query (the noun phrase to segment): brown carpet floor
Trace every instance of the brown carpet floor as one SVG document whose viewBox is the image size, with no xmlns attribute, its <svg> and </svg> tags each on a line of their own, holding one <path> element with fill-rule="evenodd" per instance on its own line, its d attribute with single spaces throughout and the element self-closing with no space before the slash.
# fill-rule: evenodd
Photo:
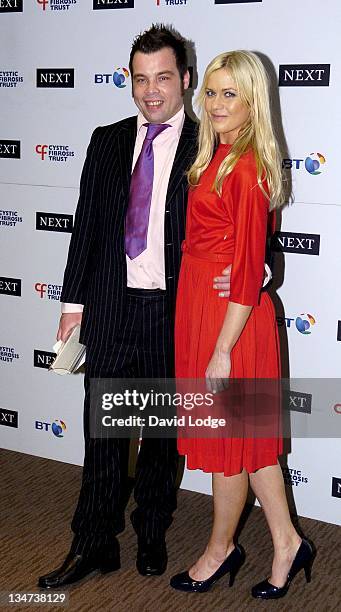
<svg viewBox="0 0 341 612">
<path fill-rule="evenodd" d="M 228 589 L 227 580 L 222 579 L 206 594 L 186 594 L 172 590 L 168 585 L 170 576 L 187 568 L 201 552 L 207 540 L 211 519 L 211 496 L 180 490 L 175 520 L 168 533 L 169 564 L 166 573 L 160 577 L 141 577 L 135 569 L 136 537 L 128 519 L 128 513 L 134 503 L 131 497 L 127 511 L 127 528 L 120 537 L 122 569 L 104 576 L 93 573 L 86 581 L 68 588 L 69 600 L 67 605 L 25 605 L 2 606 L 0 610 L 61 609 L 71 612 L 115 611 L 120 612 L 168 612 L 189 611 L 202 612 L 307 611 L 331 612 L 341 610 L 341 531 L 339 527 L 304 518 L 299 519 L 300 528 L 316 545 L 318 553 L 313 566 L 312 582 L 306 585 L 303 572 L 297 576 L 285 598 L 277 601 L 265 602 L 251 599 L 250 586 L 269 575 L 272 551 L 270 538 L 261 510 L 255 507 L 249 509 L 242 528 L 239 540 L 246 550 L 247 559 L 232 588 Z M 80 467 L 8 451 L 0 451 L 2 496 L 0 522 L 1 540 L 0 592 L 39 592 L 36 583 L 38 576 L 55 568 L 67 553 L 72 537 L 69 527 L 80 485 L 81 471 Z"/>
</svg>

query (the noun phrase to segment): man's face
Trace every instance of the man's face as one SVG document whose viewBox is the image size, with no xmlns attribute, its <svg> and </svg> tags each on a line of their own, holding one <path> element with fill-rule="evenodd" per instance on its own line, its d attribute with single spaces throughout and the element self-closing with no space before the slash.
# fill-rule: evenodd
<svg viewBox="0 0 341 612">
<path fill-rule="evenodd" d="M 133 58 L 133 73 L 132 77 L 133 81 L 133 96 L 135 103 L 148 122 L 160 124 L 167 121 L 180 110 L 183 104 L 183 91 L 188 88 L 189 82 L 189 72 L 185 74 L 182 84 L 178 69 L 176 63 L 176 59 L 172 49 L 165 48 L 153 53 L 147 54 L 140 52 L 136 52 Z"/>
</svg>

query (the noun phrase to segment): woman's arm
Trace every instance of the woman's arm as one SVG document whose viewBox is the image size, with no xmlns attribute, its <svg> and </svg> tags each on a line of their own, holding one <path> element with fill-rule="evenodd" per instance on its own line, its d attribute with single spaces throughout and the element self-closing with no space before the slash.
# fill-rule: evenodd
<svg viewBox="0 0 341 612">
<path fill-rule="evenodd" d="M 216 343 L 215 349 L 208 365 L 206 372 L 206 378 L 217 380 L 211 382 L 211 390 L 218 391 L 224 388 L 223 378 L 229 378 L 231 366 L 230 354 L 235 344 L 239 338 L 249 317 L 253 307 L 231 302 L 228 305 L 227 310 L 221 330 Z"/>
<path fill-rule="evenodd" d="M 226 182 L 226 188 L 225 197 L 232 212 L 234 228 L 234 252 L 231 277 L 231 289 L 230 298 L 223 324 L 220 331 L 213 354 L 206 370 L 206 377 L 210 379 L 223 379 L 229 377 L 231 367 L 230 354 L 241 334 L 254 306 L 258 304 L 263 277 L 268 211 L 268 202 L 258 185 L 255 168 L 247 164 L 235 170 Z M 223 381 L 214 384 L 216 390 L 223 388 Z"/>
</svg>

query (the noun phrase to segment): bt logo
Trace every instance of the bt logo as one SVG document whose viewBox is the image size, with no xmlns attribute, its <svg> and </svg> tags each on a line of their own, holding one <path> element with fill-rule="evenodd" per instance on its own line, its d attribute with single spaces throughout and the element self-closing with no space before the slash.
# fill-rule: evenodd
<svg viewBox="0 0 341 612">
<path fill-rule="evenodd" d="M 316 319 L 310 314 L 306 313 L 301 313 L 298 317 L 294 318 L 284 317 L 279 316 L 276 318 L 278 326 L 284 326 L 284 325 L 288 328 L 292 327 L 291 323 L 295 322 L 295 326 L 298 331 L 304 335 L 307 335 L 311 333 L 310 328 L 316 323 Z"/>
<path fill-rule="evenodd" d="M 113 74 L 111 73 L 102 73 L 95 74 L 95 84 L 104 84 L 102 83 L 108 84 L 113 82 L 115 86 L 121 89 L 126 87 L 126 81 L 130 74 L 126 68 L 122 67 L 123 68 L 116 68 Z"/>
<path fill-rule="evenodd" d="M 37 146 L 36 144 L 35 150 L 38 155 L 40 155 L 41 159 L 44 160 L 47 153 L 48 147 L 48 145 L 44 144 L 38 144 Z"/>
<path fill-rule="evenodd" d="M 292 170 L 290 169 L 300 170 L 303 168 L 303 164 L 308 173 L 312 175 L 316 175 L 321 174 L 321 165 L 326 164 L 326 158 L 320 153 L 312 153 L 304 159 L 292 158 L 283 159 L 282 164 L 282 168 L 286 170 Z"/>
<path fill-rule="evenodd" d="M 305 167 L 308 172 L 313 175 L 316 175 L 321 174 L 320 168 L 322 164 L 325 164 L 326 160 L 324 156 L 322 154 L 318 153 L 312 153 L 307 157 L 305 161 Z"/>
<path fill-rule="evenodd" d="M 125 68 L 123 67 L 122 69 L 118 68 L 115 71 L 113 75 L 113 81 L 115 85 L 119 88 L 127 87 L 125 82 L 126 80 L 129 76 L 129 71 Z"/>
<path fill-rule="evenodd" d="M 301 333 L 306 335 L 311 333 L 310 329 L 316 322 L 315 318 L 310 314 L 306 313 L 308 314 L 301 313 L 296 319 L 295 323 L 297 330 Z"/>
<path fill-rule="evenodd" d="M 64 437 L 62 433 L 66 431 L 66 423 L 61 420 L 56 419 L 52 424 L 50 423 L 38 421 L 35 422 L 35 428 L 38 430 L 49 431 L 49 427 L 50 429 L 55 436 L 59 438 Z"/>
<path fill-rule="evenodd" d="M 52 431 L 55 436 L 59 438 L 62 437 L 63 437 L 63 432 L 66 431 L 66 424 L 61 420 L 56 420 L 56 421 L 52 423 Z"/>
<path fill-rule="evenodd" d="M 46 293 L 47 284 L 45 283 L 36 283 L 35 285 L 35 289 L 39 294 L 40 292 L 40 298 L 43 298 L 45 293 Z"/>
</svg>

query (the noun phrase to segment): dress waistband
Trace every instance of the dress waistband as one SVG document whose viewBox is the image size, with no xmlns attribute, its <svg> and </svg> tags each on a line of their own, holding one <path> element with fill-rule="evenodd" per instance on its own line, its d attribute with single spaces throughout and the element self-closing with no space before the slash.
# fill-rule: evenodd
<svg viewBox="0 0 341 612">
<path fill-rule="evenodd" d="M 212 262 L 231 263 L 233 258 L 232 254 L 220 253 L 214 253 L 192 248 L 187 245 L 186 241 L 183 241 L 181 247 L 182 252 L 186 254 L 194 257 L 200 259 Z"/>
</svg>

